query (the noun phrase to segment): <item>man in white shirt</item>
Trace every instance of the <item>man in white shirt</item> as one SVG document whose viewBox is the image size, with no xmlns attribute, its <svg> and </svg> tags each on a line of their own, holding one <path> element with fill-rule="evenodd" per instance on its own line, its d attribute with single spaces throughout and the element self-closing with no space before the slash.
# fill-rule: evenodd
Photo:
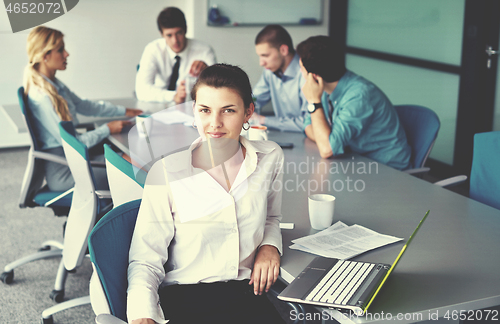
<svg viewBox="0 0 500 324">
<path fill-rule="evenodd" d="M 265 68 L 261 77 L 253 90 L 255 100 L 256 112 L 253 119 L 270 128 L 277 129 L 284 131 L 302 132 L 305 115 L 307 114 L 307 101 L 302 93 L 301 88 L 305 82 L 300 72 L 299 57 L 295 52 L 291 38 L 288 32 L 280 25 L 269 25 L 262 29 L 256 37 L 255 44 L 256 52 L 259 57 L 259 64 Z M 264 116 L 260 115 L 260 109 L 271 100 L 275 116 Z"/>
<path fill-rule="evenodd" d="M 185 102 L 193 85 L 195 79 L 206 67 L 214 64 L 216 60 L 214 52 L 209 45 L 194 39 L 187 39 L 185 36 L 187 29 L 186 21 L 183 13 L 180 9 L 173 7 L 167 7 L 158 15 L 157 24 L 162 37 L 148 44 L 144 50 L 136 77 L 136 83 L 135 87 L 137 99 L 145 101 L 165 102 L 168 106 Z"/>
</svg>

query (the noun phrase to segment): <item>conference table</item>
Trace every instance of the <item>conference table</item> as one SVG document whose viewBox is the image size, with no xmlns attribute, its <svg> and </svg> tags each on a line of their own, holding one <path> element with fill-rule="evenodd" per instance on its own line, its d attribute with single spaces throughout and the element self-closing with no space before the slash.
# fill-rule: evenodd
<svg viewBox="0 0 500 324">
<path fill-rule="evenodd" d="M 461 317 L 475 318 L 479 316 L 474 310 L 500 305 L 500 252 L 500 211 L 405 173 L 375 162 L 358 154 L 349 154 L 331 159 L 322 159 L 315 144 L 302 134 L 269 131 L 269 140 L 277 142 L 294 142 L 294 148 L 283 149 L 285 158 L 283 184 L 282 222 L 294 223 L 294 229 L 282 229 L 283 243 L 283 255 L 281 259 L 281 279 L 290 283 L 316 255 L 289 249 L 292 240 L 318 232 L 311 228 L 308 217 L 308 196 L 317 193 L 329 193 L 336 197 L 334 222 L 339 220 L 348 225 L 358 224 L 383 234 L 404 238 L 402 241 L 366 252 L 351 260 L 387 263 L 392 264 L 402 247 L 426 212 L 430 210 L 429 215 L 408 249 L 370 307 L 366 316 L 359 317 L 346 315 L 332 309 L 319 308 L 324 323 L 408 323 L 421 322 L 438 323 L 437 319 L 446 319 L 446 323 L 458 323 Z M 156 158 L 187 147 L 199 135 L 195 129 L 179 123 L 152 128 L 152 134 L 159 131 L 160 137 L 151 136 L 152 145 L 157 144 Z M 109 140 L 126 152 L 130 152 L 129 133 L 110 135 Z M 500 321 L 500 314 L 496 313 L 496 321 Z M 128 107 L 135 107 L 132 101 Z M 489 318 L 495 317 L 491 312 Z"/>
</svg>

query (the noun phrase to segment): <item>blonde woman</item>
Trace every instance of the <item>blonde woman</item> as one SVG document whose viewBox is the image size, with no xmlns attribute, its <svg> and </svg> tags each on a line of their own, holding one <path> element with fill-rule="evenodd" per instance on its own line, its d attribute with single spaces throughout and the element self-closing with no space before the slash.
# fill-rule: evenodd
<svg viewBox="0 0 500 324">
<path fill-rule="evenodd" d="M 28 103 L 34 117 L 35 136 L 42 150 L 58 155 L 64 156 L 58 125 L 60 121 L 71 121 L 76 125 L 78 124 L 77 113 L 92 116 L 125 116 L 133 117 L 143 112 L 141 110 L 126 108 L 122 106 L 117 106 L 104 102 L 95 102 L 81 99 L 76 95 L 64 84 L 55 77 L 57 70 L 66 70 L 69 53 L 66 51 L 63 39 L 63 35 L 60 31 L 42 26 L 33 29 L 28 36 L 27 43 L 27 51 L 29 62 L 25 69 L 24 80 L 25 95 L 28 99 Z M 45 173 L 48 186 L 52 190 L 61 191 L 66 190 L 74 186 L 74 180 L 68 167 L 54 162 L 45 162 Z M 111 134 L 120 132 L 127 121 L 117 120 L 103 125 L 94 130 L 76 136 L 89 148 L 95 147 L 99 148 L 101 142 Z M 95 168 L 96 173 L 97 186 L 102 188 L 107 186 L 104 168 Z M 103 160 L 102 156 L 92 157 L 97 160 Z"/>
</svg>

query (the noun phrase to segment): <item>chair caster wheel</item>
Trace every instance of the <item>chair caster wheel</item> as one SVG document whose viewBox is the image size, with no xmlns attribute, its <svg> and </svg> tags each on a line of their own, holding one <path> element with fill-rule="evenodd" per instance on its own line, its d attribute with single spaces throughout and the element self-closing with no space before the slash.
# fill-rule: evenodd
<svg viewBox="0 0 500 324">
<path fill-rule="evenodd" d="M 62 302 L 64 298 L 64 290 L 53 290 L 50 294 L 50 298 L 54 301 L 58 303 Z"/>
<path fill-rule="evenodd" d="M 41 324 L 53 324 L 54 320 L 53 322 L 53 318 L 51 315 L 50 317 L 46 319 L 44 318 L 41 319 Z"/>
<path fill-rule="evenodd" d="M 14 276 L 14 272 L 12 269 L 11 271 L 5 272 L 4 272 L 0 275 L 0 279 L 3 283 L 7 284 L 11 284 L 13 281 Z"/>
</svg>

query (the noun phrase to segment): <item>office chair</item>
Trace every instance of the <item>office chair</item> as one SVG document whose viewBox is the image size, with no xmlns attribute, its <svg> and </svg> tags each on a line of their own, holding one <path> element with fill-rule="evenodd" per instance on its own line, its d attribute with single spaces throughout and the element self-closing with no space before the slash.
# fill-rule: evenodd
<svg viewBox="0 0 500 324">
<path fill-rule="evenodd" d="M 470 178 L 469 197 L 475 200 L 495 208 L 500 209 L 500 169 L 499 165 L 500 153 L 500 131 L 479 133 L 474 135 L 473 157 Z M 462 175 L 440 181 L 434 184 L 440 185 L 443 183 L 449 185 L 457 185 L 463 183 L 468 176 Z"/>
<path fill-rule="evenodd" d="M 500 134 L 499 130 L 494 132 L 479 133 L 474 135 L 473 159 L 470 178 L 470 187 L 469 196 L 473 199 L 495 208 L 500 209 Z"/>
<path fill-rule="evenodd" d="M 103 305 L 99 305 L 95 303 L 105 302 L 109 308 L 109 313 L 113 316 L 97 313 L 96 323 L 100 324 L 115 323 L 123 323 L 117 320 L 127 321 L 126 314 L 127 287 L 128 285 L 127 272 L 129 261 L 129 250 L 141 200 L 136 200 L 122 204 L 106 214 L 93 229 L 89 236 L 88 243 L 91 261 L 100 283 L 105 296 L 105 301 L 94 298 L 97 290 L 91 287 L 92 306 L 94 310 L 98 309 L 102 309 Z"/>
<path fill-rule="evenodd" d="M 424 166 L 427 159 L 431 151 L 437 136 L 440 126 L 440 122 L 436 113 L 430 109 L 422 106 L 412 105 L 396 105 L 395 108 L 401 123 L 405 131 L 408 143 L 411 148 L 411 169 L 403 171 L 410 174 L 421 174 L 429 171 L 431 169 Z"/>
<path fill-rule="evenodd" d="M 141 199 L 144 185 L 147 173 L 144 170 L 136 168 L 117 153 L 111 149 L 110 145 L 104 144 L 104 148 L 106 163 L 106 169 L 111 196 L 115 207 L 127 202 L 138 199 Z"/>
<path fill-rule="evenodd" d="M 21 188 L 19 203 L 19 208 L 36 207 L 46 207 L 51 208 L 56 216 L 67 216 L 69 212 L 72 201 L 72 189 L 65 192 L 59 191 L 51 191 L 44 182 L 44 161 L 50 161 L 62 164 L 67 165 L 66 159 L 60 156 L 41 151 L 34 132 L 32 111 L 29 108 L 26 96 L 24 94 L 24 87 L 18 88 L 18 96 L 19 102 L 30 137 L 30 149 L 28 155 L 28 162 Z M 4 271 L 0 276 L 0 278 L 4 283 L 8 284 L 12 283 L 14 276 L 14 269 L 24 264 L 37 260 L 55 257 L 62 256 L 63 243 L 50 240 L 43 242 L 38 252 L 15 261 L 5 266 Z M 62 260 L 57 273 L 54 289 L 49 296 L 56 302 L 62 301 L 64 294 L 64 290 L 67 273 Z"/>
<path fill-rule="evenodd" d="M 64 152 L 75 183 L 72 203 L 65 230 L 63 253 L 63 257 L 64 267 L 69 271 L 76 269 L 82 263 L 87 251 L 87 239 L 97 219 L 111 209 L 112 203 L 111 203 L 109 191 L 99 190 L 95 190 L 95 180 L 89 157 L 88 148 L 76 138 L 75 128 L 72 122 L 62 121 L 59 126 Z M 90 303 L 90 297 L 86 296 L 66 301 L 62 303 L 49 308 L 42 312 L 42 323 L 48 324 L 53 322 L 52 315 L 63 310 Z"/>
</svg>

